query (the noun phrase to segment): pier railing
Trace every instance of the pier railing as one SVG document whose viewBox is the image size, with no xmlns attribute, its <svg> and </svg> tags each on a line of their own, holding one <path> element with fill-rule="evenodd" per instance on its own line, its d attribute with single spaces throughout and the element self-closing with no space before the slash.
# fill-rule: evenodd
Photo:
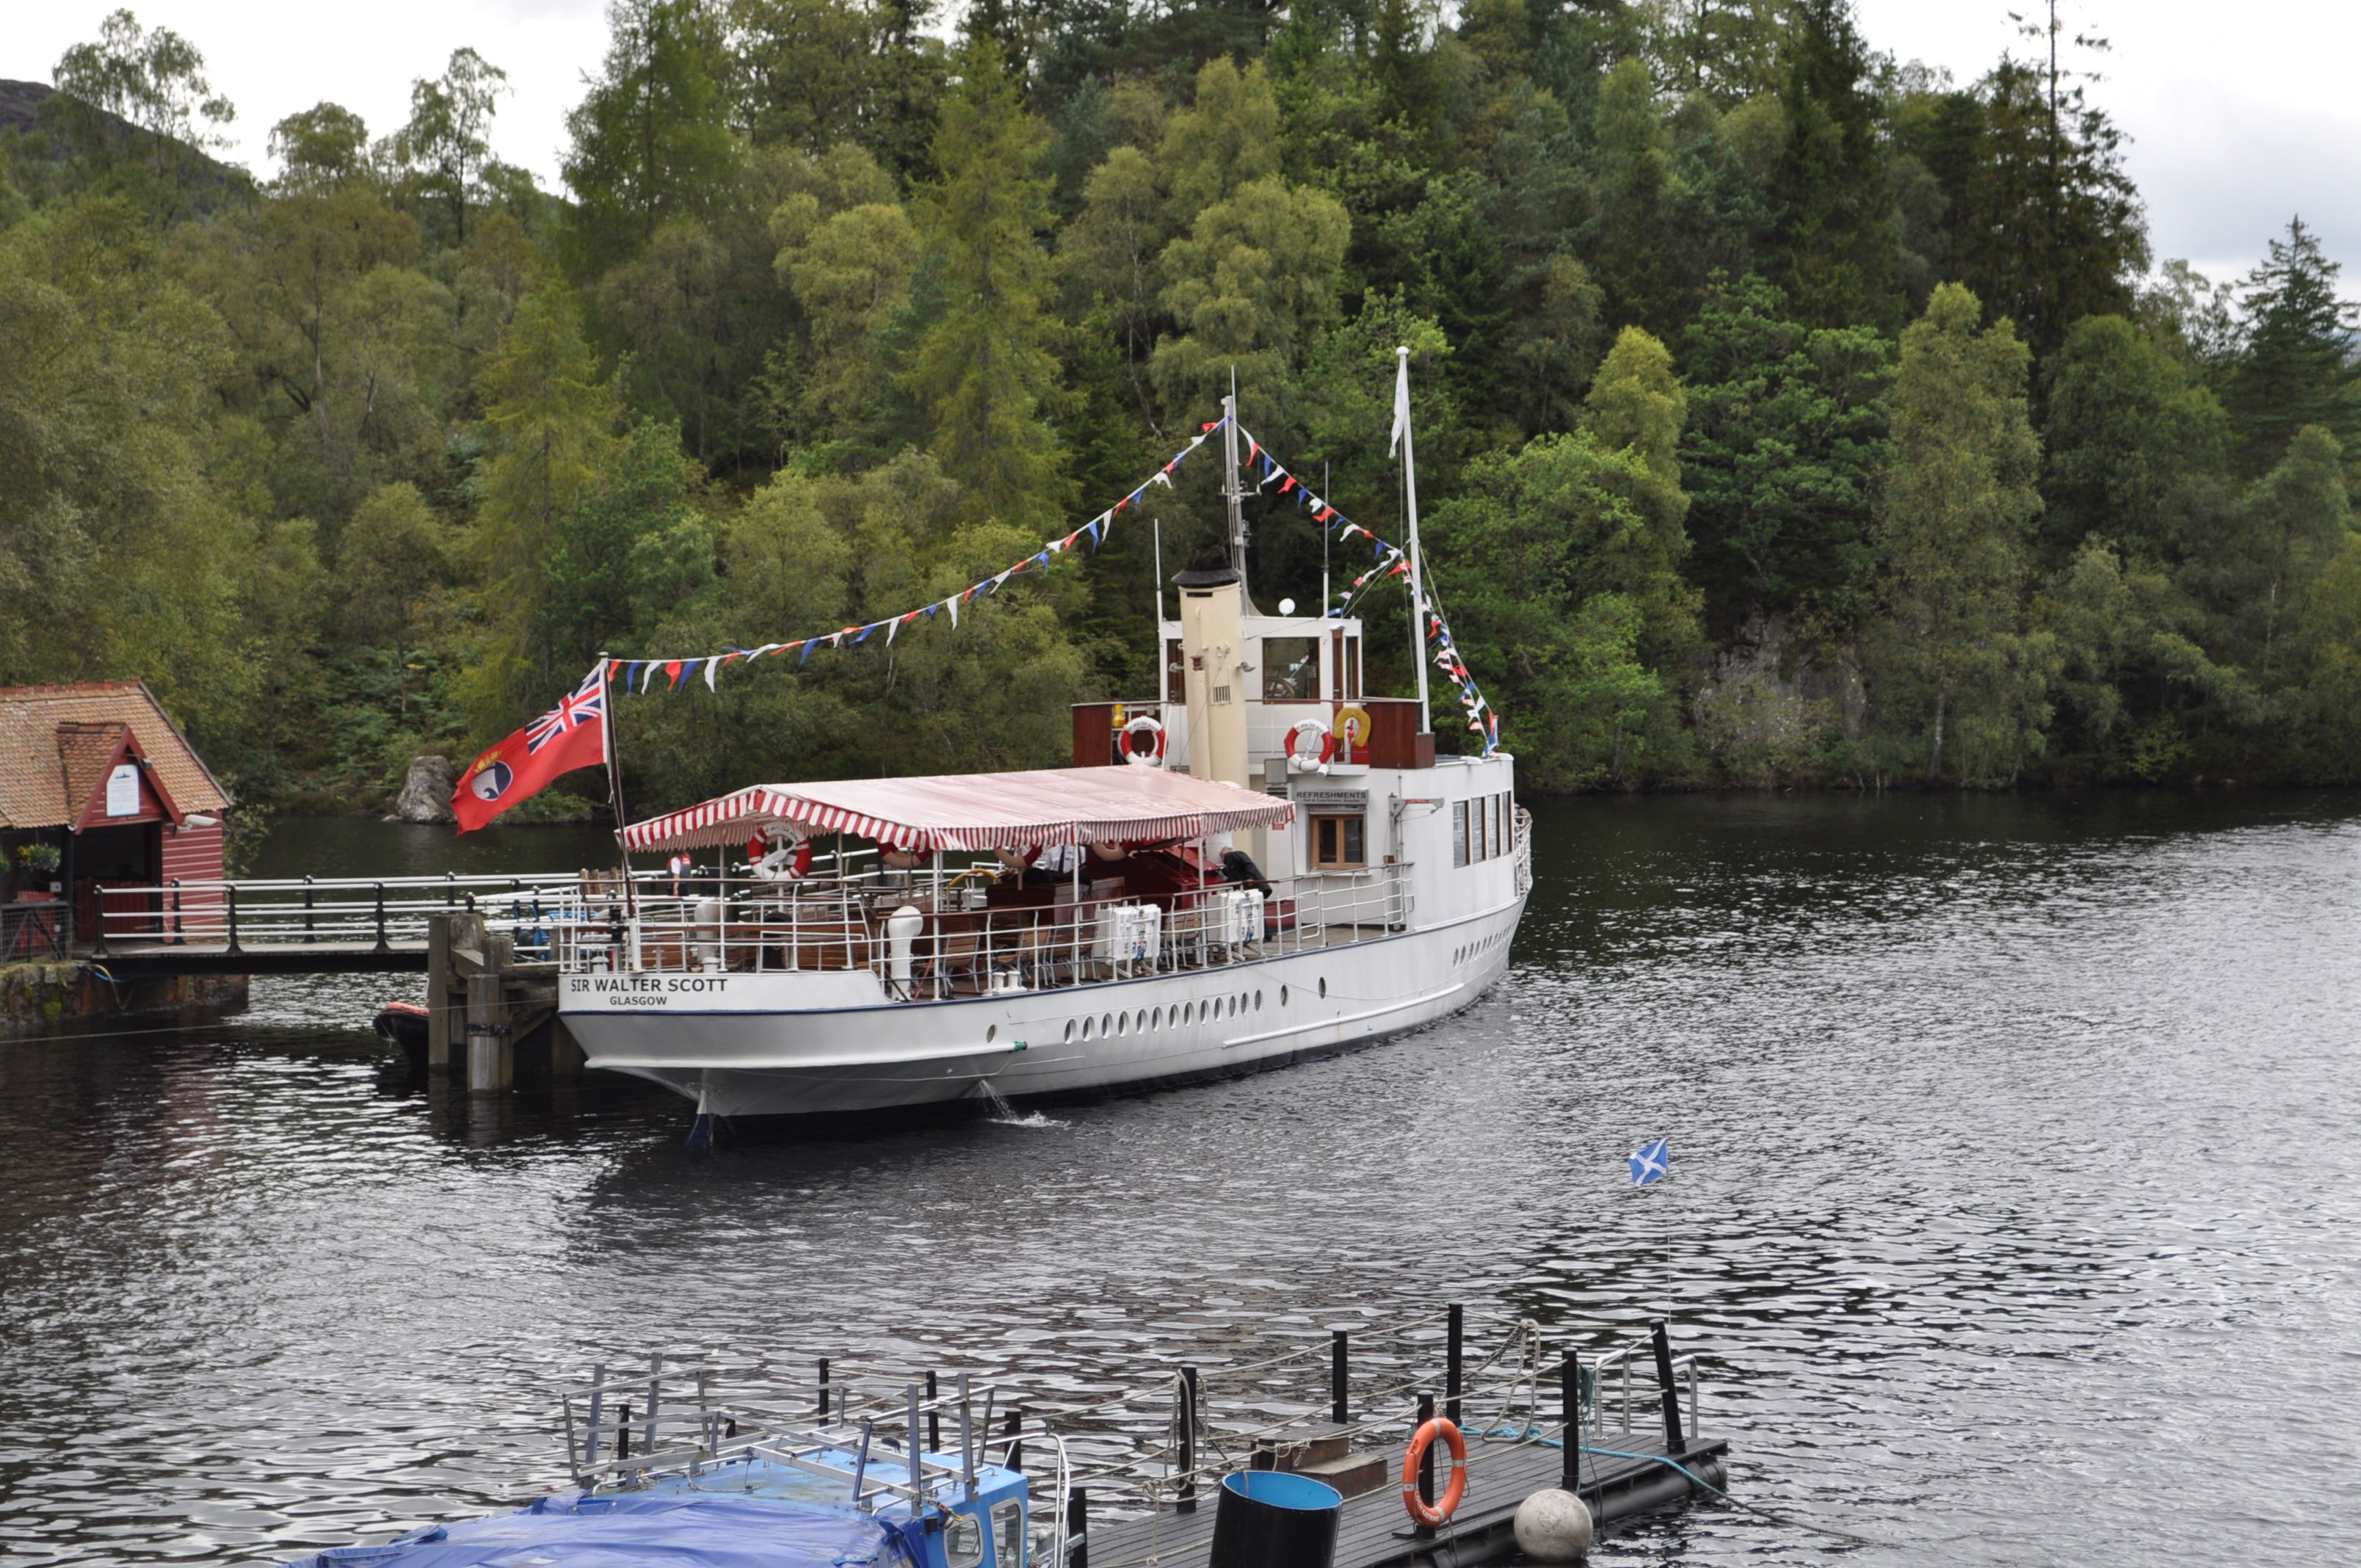
<svg viewBox="0 0 2361 1568">
<path fill-rule="evenodd" d="M 566 972 L 741 972 L 869 971 L 892 1000 L 938 1000 L 994 992 L 1055 990 L 1164 973 L 1213 970 L 1404 930 L 1415 916 L 1409 866 L 1389 865 L 1269 881 L 1267 890 L 1218 883 L 1151 896 L 1128 896 L 1118 881 L 1024 889 L 1027 902 L 1003 902 L 983 866 L 938 872 L 835 870 L 791 883 L 738 878 L 641 878 L 628 902 L 618 884 L 590 891 L 591 916 L 552 923 L 555 956 Z"/>
<path fill-rule="evenodd" d="M 97 894 L 101 946 L 225 946 L 232 952 L 257 948 L 358 947 L 380 951 L 425 945 L 430 917 L 462 911 L 482 914 L 489 928 L 511 934 L 522 956 L 547 958 L 557 930 L 603 915 L 586 891 L 583 872 L 495 875 L 170 881 L 160 884 L 105 886 Z"/>
<path fill-rule="evenodd" d="M 1402 1442 L 1426 1416 L 1445 1415 L 1469 1438 L 1472 1472 L 1514 1450 L 1576 1447 L 1569 1474 L 1591 1453 L 1676 1452 L 1697 1437 L 1701 1377 L 1697 1355 L 1674 1356 L 1662 1323 L 1635 1335 L 1629 1326 L 1543 1325 L 1532 1319 L 1446 1308 L 1402 1321 L 1331 1324 L 1299 1317 L 1275 1348 L 1266 1335 L 1240 1339 L 1191 1365 L 1163 1365 L 1095 1384 L 1066 1377 L 1054 1386 L 819 1359 L 807 1371 L 660 1356 L 603 1368 L 566 1394 L 562 1414 L 568 1462 L 577 1486 L 623 1487 L 742 1456 L 792 1459 L 867 1503 L 911 1495 L 904 1453 L 914 1443 L 922 1456 L 920 1489 L 988 1461 L 1029 1475 L 1038 1537 L 1080 1535 L 1083 1509 L 1121 1518 L 1208 1505 L 1223 1475 L 1242 1468 L 1295 1468 L 1324 1476 L 1351 1495 L 1397 1484 Z M 841 1457 L 865 1453 L 889 1467 L 883 1479 Z M 1045 1539 L 1029 1561 L 1064 1562 Z"/>
</svg>

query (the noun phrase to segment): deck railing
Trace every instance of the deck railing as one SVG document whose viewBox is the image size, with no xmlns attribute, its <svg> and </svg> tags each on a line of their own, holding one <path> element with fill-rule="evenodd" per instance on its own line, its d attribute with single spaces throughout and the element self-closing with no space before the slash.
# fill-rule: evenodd
<svg viewBox="0 0 2361 1568">
<path fill-rule="evenodd" d="M 582 872 L 361 879 L 323 878 L 173 881 L 159 884 L 103 887 L 98 893 L 100 941 L 106 946 L 225 946 L 230 949 L 312 946 L 357 946 L 379 949 L 424 944 L 430 916 L 458 912 L 480 913 L 489 928 L 514 935 L 521 953 L 550 947 L 554 929 L 595 916 Z"/>
<path fill-rule="evenodd" d="M 786 883 L 738 878 L 642 879 L 628 908 L 611 890 L 592 894 L 593 917 L 553 924 L 555 957 L 566 972 L 869 972 L 888 998 L 906 1001 L 1060 989 L 1165 973 L 1218 969 L 1403 930 L 1415 916 L 1410 867 L 1392 865 L 1273 880 L 1268 892 L 1219 883 L 1173 893 L 1132 897 L 1115 880 L 1027 890 L 1038 902 L 1002 903 L 980 867 L 939 873 L 845 870 Z"/>
</svg>

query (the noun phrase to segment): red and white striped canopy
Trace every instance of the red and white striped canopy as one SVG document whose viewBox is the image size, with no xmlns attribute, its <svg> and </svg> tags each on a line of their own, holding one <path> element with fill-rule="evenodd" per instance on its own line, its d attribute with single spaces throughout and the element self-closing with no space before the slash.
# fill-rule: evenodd
<svg viewBox="0 0 2361 1568">
<path fill-rule="evenodd" d="M 1122 844 L 1192 838 L 1246 828 L 1285 825 L 1293 817 L 1292 802 L 1229 784 L 1168 771 L 1120 766 L 751 786 L 685 809 L 632 824 L 623 833 L 627 849 L 660 851 L 743 843 L 752 833 L 778 823 L 806 833 L 847 833 L 919 853 L 1072 844 Z"/>
</svg>

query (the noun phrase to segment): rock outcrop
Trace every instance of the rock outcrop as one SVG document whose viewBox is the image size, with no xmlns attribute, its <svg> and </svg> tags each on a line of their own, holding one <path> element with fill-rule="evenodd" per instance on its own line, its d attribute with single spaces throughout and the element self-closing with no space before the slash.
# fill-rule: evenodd
<svg viewBox="0 0 2361 1568">
<path fill-rule="evenodd" d="M 445 824 L 455 821 L 448 804 L 456 783 L 452 762 L 439 755 L 422 755 L 412 760 L 390 814 L 392 819 L 410 823 Z"/>
</svg>

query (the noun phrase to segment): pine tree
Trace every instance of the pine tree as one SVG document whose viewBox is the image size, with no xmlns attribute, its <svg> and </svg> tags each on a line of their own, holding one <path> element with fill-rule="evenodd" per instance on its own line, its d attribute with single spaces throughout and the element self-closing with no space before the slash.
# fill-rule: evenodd
<svg viewBox="0 0 2361 1568">
<path fill-rule="evenodd" d="M 2361 308 L 2340 300 L 2335 287 L 2340 268 L 2322 251 L 2317 236 L 2298 216 L 2290 221 L 2286 239 L 2270 240 L 2268 259 L 2248 276 L 2242 308 L 2243 349 L 2229 378 L 2227 401 L 2245 443 L 2246 466 L 2257 474 L 2274 466 L 2301 427 L 2318 425 L 2349 444 L 2361 426 L 2361 411 L 2356 411 L 2351 343 Z"/>
<path fill-rule="evenodd" d="M 1853 22 L 1848 0 L 1798 0 L 1794 11 L 1787 67 L 1777 99 L 1786 120 L 1786 139 L 1772 192 L 1780 221 L 1776 240 L 1781 277 L 1799 319 L 1811 325 L 1887 324 L 1898 316 L 1902 304 L 1885 153 L 1878 130 L 1878 105 L 1867 89 L 1873 62 Z"/>
</svg>

